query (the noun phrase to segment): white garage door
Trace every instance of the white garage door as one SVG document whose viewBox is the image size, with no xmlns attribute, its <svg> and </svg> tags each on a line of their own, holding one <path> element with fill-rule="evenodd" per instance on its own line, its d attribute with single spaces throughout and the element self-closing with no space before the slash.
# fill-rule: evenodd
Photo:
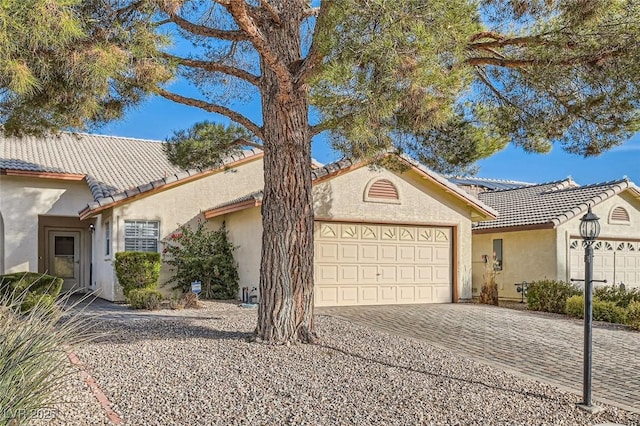
<svg viewBox="0 0 640 426">
<path fill-rule="evenodd" d="M 594 257 L 593 268 L 594 279 L 599 280 L 607 280 L 607 285 L 623 283 L 628 287 L 640 287 L 640 243 L 633 241 L 598 240 L 594 244 Z M 576 239 L 572 239 L 570 245 L 570 277 L 575 278 L 584 279 L 584 249 L 582 245 L 582 240 Z M 601 286 L 606 284 L 595 283 L 596 286 Z"/>
<path fill-rule="evenodd" d="M 451 228 L 416 226 L 319 222 L 315 223 L 315 306 L 427 303 L 444 303 L 452 301 L 452 247 Z"/>
</svg>

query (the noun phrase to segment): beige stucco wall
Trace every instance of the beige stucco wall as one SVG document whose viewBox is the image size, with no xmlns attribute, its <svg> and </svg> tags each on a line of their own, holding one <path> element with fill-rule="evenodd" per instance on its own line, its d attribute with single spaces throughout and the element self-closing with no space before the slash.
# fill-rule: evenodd
<svg viewBox="0 0 640 426">
<path fill-rule="evenodd" d="M 215 230 L 219 229 L 223 221 L 224 221 L 229 234 L 229 240 L 237 247 L 234 251 L 234 258 L 238 264 L 239 286 L 239 292 L 238 297 L 241 297 L 243 287 L 247 287 L 249 294 L 258 294 L 260 273 L 262 228 L 260 207 L 253 207 L 233 213 L 218 217 L 213 219 L 208 222 L 209 229 Z M 253 288 L 257 289 L 252 293 Z"/>
<path fill-rule="evenodd" d="M 195 223 L 203 218 L 201 211 L 261 189 L 263 180 L 261 158 L 245 163 L 235 169 L 225 171 L 180 185 L 110 209 L 103 213 L 103 222 L 107 220 L 111 223 L 113 246 L 112 254 L 102 262 L 102 269 L 99 274 L 102 280 L 101 286 L 104 290 L 106 298 L 110 300 L 124 300 L 119 286 L 115 285 L 115 276 L 109 285 L 109 273 L 113 271 L 112 260 L 115 252 L 124 251 L 124 220 L 145 220 L 160 221 L 160 240 L 165 239 L 185 223 Z M 165 285 L 171 276 L 168 266 L 163 266 L 160 279 L 160 290 L 167 295 L 172 294 L 171 285 Z M 162 242 L 159 247 L 160 252 L 163 247 Z"/>
<path fill-rule="evenodd" d="M 496 275 L 499 297 L 505 299 L 520 299 L 521 295 L 516 290 L 515 284 L 524 281 L 530 282 L 534 280 L 549 279 L 557 279 L 557 273 L 555 260 L 556 256 L 556 229 L 541 229 L 537 230 L 478 234 L 473 234 L 473 296 L 478 296 L 484 281 L 485 264 L 483 260 L 483 255 L 487 255 L 490 262 L 493 254 L 493 239 L 503 239 L 503 263 L 502 271 L 498 271 Z"/>
<path fill-rule="evenodd" d="M 25 271 L 37 272 L 39 263 L 38 244 L 38 215 L 44 215 L 70 217 L 77 218 L 79 209 L 93 199 L 85 181 L 77 181 L 9 176 L 0 176 L 0 212 L 3 218 L 4 226 L 4 267 L 6 273 Z"/>
</svg>

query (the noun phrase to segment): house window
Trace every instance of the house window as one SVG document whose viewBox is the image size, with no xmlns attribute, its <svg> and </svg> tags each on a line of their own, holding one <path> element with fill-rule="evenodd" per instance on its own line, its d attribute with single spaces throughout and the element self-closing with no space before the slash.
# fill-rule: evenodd
<svg viewBox="0 0 640 426">
<path fill-rule="evenodd" d="M 106 221 L 104 225 L 105 229 L 105 256 L 109 256 L 111 252 L 111 229 L 110 222 Z"/>
<path fill-rule="evenodd" d="M 503 239 L 494 239 L 493 242 L 493 252 L 494 266 L 494 270 L 501 271 L 503 268 Z"/>
<path fill-rule="evenodd" d="M 125 221 L 125 251 L 156 252 L 158 251 L 159 232 L 159 221 L 134 220 L 132 221 Z"/>
</svg>

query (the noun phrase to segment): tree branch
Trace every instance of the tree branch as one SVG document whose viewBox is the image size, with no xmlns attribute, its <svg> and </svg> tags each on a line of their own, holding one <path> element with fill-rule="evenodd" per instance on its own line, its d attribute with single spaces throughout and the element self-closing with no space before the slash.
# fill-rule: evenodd
<svg viewBox="0 0 640 426">
<path fill-rule="evenodd" d="M 158 87 L 154 90 L 158 95 L 175 102 L 190 106 L 196 107 L 206 111 L 215 113 L 226 116 L 233 121 L 243 126 L 256 135 L 259 139 L 264 140 L 264 136 L 261 128 L 245 116 L 226 107 L 209 103 L 205 101 L 183 96 L 166 90 L 162 88 Z"/>
<path fill-rule="evenodd" d="M 276 76 L 279 82 L 279 96 L 286 98 L 292 96 L 293 88 L 293 82 L 292 77 L 286 65 L 281 62 L 276 54 L 271 50 L 260 29 L 253 21 L 250 17 L 248 7 L 244 0 L 229 0 L 228 10 L 235 20 L 237 24 L 248 36 L 254 47 L 264 62 Z"/>
<path fill-rule="evenodd" d="M 279 26 L 282 26 L 282 22 L 279 15 L 277 10 L 270 4 L 268 0 L 260 0 L 261 5 L 269 14 L 274 23 L 275 23 Z"/>
<path fill-rule="evenodd" d="M 216 38 L 229 41 L 243 41 L 248 40 L 248 35 L 241 31 L 222 30 L 195 24 L 187 20 L 168 10 L 163 10 L 169 16 L 169 20 L 174 23 L 180 28 L 195 35 Z"/>
<path fill-rule="evenodd" d="M 313 40 L 306 58 L 305 58 L 294 76 L 294 83 L 298 85 L 305 82 L 312 74 L 316 66 L 321 62 L 322 58 L 320 50 L 318 45 L 319 43 L 317 34 L 314 34 Z M 321 28 L 322 22 L 321 22 L 326 15 L 328 7 L 328 1 L 323 1 L 319 9 L 315 27 L 315 29 Z"/>
<path fill-rule="evenodd" d="M 260 83 L 260 77 L 238 68 L 222 64 L 215 62 L 211 62 L 179 57 L 177 56 L 162 52 L 161 55 L 165 58 L 176 62 L 180 65 L 188 67 L 197 68 L 212 72 L 220 72 L 246 81 L 258 87 Z"/>
</svg>

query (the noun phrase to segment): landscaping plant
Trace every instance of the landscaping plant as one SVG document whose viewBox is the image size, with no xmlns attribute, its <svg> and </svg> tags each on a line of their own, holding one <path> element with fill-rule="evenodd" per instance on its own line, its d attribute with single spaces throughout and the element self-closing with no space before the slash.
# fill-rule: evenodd
<svg viewBox="0 0 640 426">
<path fill-rule="evenodd" d="M 630 303 L 627 309 L 627 323 L 634 329 L 640 331 L 640 301 L 635 301 Z"/>
<path fill-rule="evenodd" d="M 194 229 L 187 225 L 182 225 L 179 230 L 171 235 L 163 252 L 166 257 L 166 263 L 172 267 L 173 275 L 170 281 L 176 283 L 175 289 L 179 289 L 186 293 L 190 292 L 191 283 L 198 280 L 202 283 L 201 297 L 211 299 L 232 299 L 237 297 L 239 278 L 233 252 L 235 248 L 228 240 L 228 234 L 224 222 L 220 229 L 214 231 L 206 230 L 204 222 L 198 222 Z"/>
<path fill-rule="evenodd" d="M 628 313 L 626 309 L 609 301 L 604 301 L 594 297 L 592 301 L 592 316 L 593 320 L 613 323 L 626 324 L 628 320 Z M 569 315 L 580 318 L 584 318 L 584 295 L 577 295 L 569 298 L 566 303 L 566 313 Z"/>
<path fill-rule="evenodd" d="M 0 297 L 15 295 L 22 295 L 21 300 L 20 308 L 22 312 L 27 312 L 37 305 L 47 306 L 52 309 L 56 299 L 59 295 L 62 288 L 63 280 L 53 276 L 31 272 L 20 272 L 4 275 L 0 275 Z"/>
<path fill-rule="evenodd" d="M 75 372 L 67 357 L 67 352 L 92 339 L 95 335 L 87 332 L 87 325 L 80 317 L 68 314 L 61 306 L 65 299 L 53 307 L 44 299 L 38 299 L 24 312 L 25 297 L 30 293 L 16 291 L 6 293 L 0 297 L 0 425 L 19 425 L 28 424 L 30 419 L 38 415 L 54 415 L 52 408 L 56 394 L 61 388 L 67 375 Z"/>
<path fill-rule="evenodd" d="M 532 310 L 556 313 L 566 313 L 567 299 L 573 296 L 581 294 L 581 290 L 574 285 L 563 281 L 547 280 L 533 281 L 528 288 L 527 296 L 528 308 Z"/>
<path fill-rule="evenodd" d="M 153 310 L 160 309 L 163 298 L 162 294 L 158 290 L 146 288 L 142 288 L 140 289 L 134 289 L 130 290 L 127 296 L 126 296 L 131 309 L 142 309 Z"/>
<path fill-rule="evenodd" d="M 629 304 L 635 301 L 640 302 L 640 289 L 638 288 L 627 289 L 624 285 L 613 285 L 594 288 L 594 297 L 604 301 L 609 301 L 623 308 L 627 308 Z"/>
<path fill-rule="evenodd" d="M 160 253 L 151 252 L 119 252 L 115 254 L 115 268 L 117 279 L 123 290 L 125 297 L 127 297 L 130 291 L 136 289 L 155 289 L 158 285 L 161 263 Z"/>
<path fill-rule="evenodd" d="M 493 262 L 485 262 L 484 281 L 481 290 L 479 302 L 485 304 L 498 305 L 498 288 L 496 280 L 497 272 L 497 261 L 494 255 Z"/>
</svg>

